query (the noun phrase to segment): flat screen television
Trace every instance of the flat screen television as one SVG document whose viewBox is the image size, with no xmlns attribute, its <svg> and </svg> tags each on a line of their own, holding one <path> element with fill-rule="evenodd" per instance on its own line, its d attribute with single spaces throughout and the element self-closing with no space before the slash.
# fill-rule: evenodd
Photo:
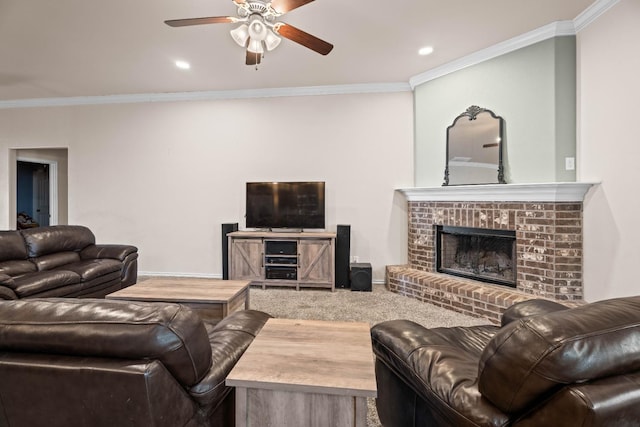
<svg viewBox="0 0 640 427">
<path fill-rule="evenodd" d="M 248 182 L 246 186 L 246 227 L 251 228 L 262 228 L 325 229 L 325 182 Z"/>
</svg>

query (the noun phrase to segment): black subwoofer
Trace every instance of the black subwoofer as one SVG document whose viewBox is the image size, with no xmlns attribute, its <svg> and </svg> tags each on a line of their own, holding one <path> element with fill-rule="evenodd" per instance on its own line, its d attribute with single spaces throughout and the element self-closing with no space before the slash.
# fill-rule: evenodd
<svg viewBox="0 0 640 427">
<path fill-rule="evenodd" d="M 350 273 L 350 283 L 352 291 L 365 291 L 372 292 L 372 268 L 370 263 L 352 263 Z"/>
</svg>

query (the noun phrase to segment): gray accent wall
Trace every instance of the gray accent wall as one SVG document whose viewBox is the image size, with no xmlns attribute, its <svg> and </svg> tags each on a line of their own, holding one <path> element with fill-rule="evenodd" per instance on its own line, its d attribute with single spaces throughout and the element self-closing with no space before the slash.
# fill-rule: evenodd
<svg viewBox="0 0 640 427">
<path fill-rule="evenodd" d="M 576 49 L 575 36 L 563 36 L 546 40 L 467 68 L 443 76 L 415 87 L 415 186 L 420 187 L 440 186 L 443 181 L 445 162 L 446 129 L 456 117 L 473 104 L 492 110 L 505 119 L 505 144 L 504 151 L 505 175 L 508 183 L 560 182 L 571 182 L 576 180 L 576 171 L 565 171 L 565 157 L 576 157 Z"/>
</svg>

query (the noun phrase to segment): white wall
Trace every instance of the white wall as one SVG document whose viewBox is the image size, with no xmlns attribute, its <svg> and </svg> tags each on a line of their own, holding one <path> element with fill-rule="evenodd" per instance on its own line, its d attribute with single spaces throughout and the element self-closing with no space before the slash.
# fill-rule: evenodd
<svg viewBox="0 0 640 427">
<path fill-rule="evenodd" d="M 9 194 L 13 189 L 10 148 L 67 147 L 69 159 L 69 223 L 89 225 L 101 243 L 131 243 L 140 247 L 140 272 L 216 276 L 221 276 L 221 223 L 238 222 L 244 227 L 244 186 L 246 181 L 281 180 L 326 180 L 327 202 L 327 230 L 335 231 L 335 224 L 351 224 L 351 254 L 359 256 L 360 262 L 372 262 L 375 281 L 383 280 L 385 265 L 406 263 L 406 203 L 393 189 L 413 186 L 413 100 L 410 92 L 387 94 L 338 95 L 239 100 L 109 105 L 0 110 L 0 228 L 9 228 Z"/>
<path fill-rule="evenodd" d="M 602 183 L 588 194 L 584 209 L 584 270 L 585 300 L 592 301 L 613 297 L 639 294 L 638 281 L 638 265 L 640 261 L 640 230 L 638 223 L 640 208 L 637 185 L 640 180 L 640 139 L 638 131 L 640 92 L 640 56 L 637 49 L 640 36 L 640 3 L 636 0 L 623 0 L 579 33 L 577 38 L 578 54 L 578 178 L 583 181 L 601 181 Z"/>
</svg>

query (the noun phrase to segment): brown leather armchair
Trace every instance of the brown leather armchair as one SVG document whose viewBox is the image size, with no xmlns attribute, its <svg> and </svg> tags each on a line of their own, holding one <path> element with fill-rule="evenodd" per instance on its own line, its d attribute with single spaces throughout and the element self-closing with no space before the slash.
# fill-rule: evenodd
<svg viewBox="0 0 640 427">
<path fill-rule="evenodd" d="M 377 410 L 384 427 L 438 426 L 582 426 L 640 426 L 640 297 L 628 297 L 597 302 L 570 309 L 558 303 L 540 300 L 530 300 L 514 305 L 504 313 L 501 326 L 482 326 L 427 329 L 408 320 L 395 320 L 381 323 L 372 328 L 378 387 Z"/>
<path fill-rule="evenodd" d="M 224 384 L 227 375 L 270 316 L 262 312 L 250 310 L 236 312 L 214 325 L 203 321 L 191 310 L 178 304 L 133 302 L 113 300 L 53 298 L 0 301 L 0 426 L 17 427 L 114 427 L 176 427 L 233 426 L 235 422 L 234 390 Z"/>
</svg>

